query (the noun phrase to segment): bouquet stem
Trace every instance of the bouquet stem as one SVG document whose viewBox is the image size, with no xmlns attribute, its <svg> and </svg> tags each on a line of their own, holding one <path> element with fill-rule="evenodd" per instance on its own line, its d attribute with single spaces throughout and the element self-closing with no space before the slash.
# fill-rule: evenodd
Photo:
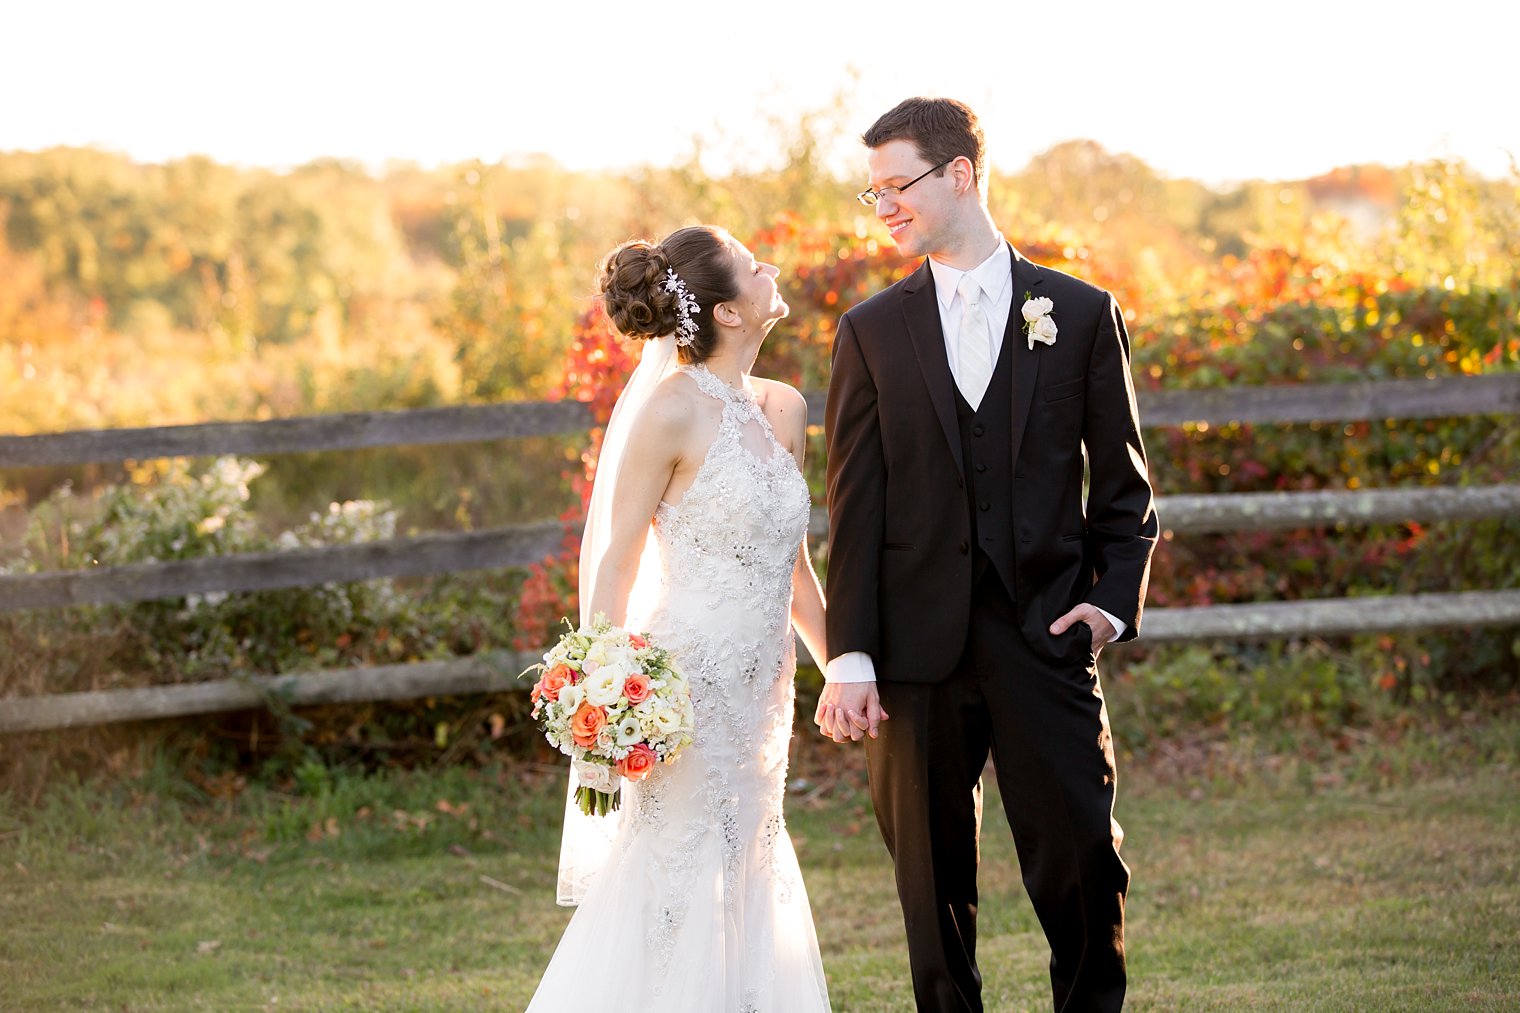
<svg viewBox="0 0 1520 1013">
<path fill-rule="evenodd" d="M 611 812 L 617 811 L 620 807 L 620 790 L 609 794 L 605 792 L 583 786 L 579 786 L 576 792 L 576 796 L 579 807 L 586 816 L 605 816 Z"/>
</svg>

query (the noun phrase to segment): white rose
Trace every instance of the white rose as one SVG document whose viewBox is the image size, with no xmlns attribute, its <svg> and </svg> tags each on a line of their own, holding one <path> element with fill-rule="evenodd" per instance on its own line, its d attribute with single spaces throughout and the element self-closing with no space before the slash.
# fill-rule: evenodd
<svg viewBox="0 0 1520 1013">
<path fill-rule="evenodd" d="M 626 673 L 621 667 L 613 664 L 604 664 L 580 683 L 584 688 L 586 699 L 595 706 L 607 707 L 619 700 L 622 694 Z"/>
<path fill-rule="evenodd" d="M 577 776 L 582 786 L 610 794 L 619 790 L 621 779 L 613 767 L 588 761 L 574 761 Z"/>
<path fill-rule="evenodd" d="M 1022 315 L 1026 321 L 1033 323 L 1050 313 L 1053 309 L 1053 301 L 1046 296 L 1027 300 L 1022 307 Z"/>
<path fill-rule="evenodd" d="M 1047 345 L 1053 344 L 1057 335 L 1057 326 L 1051 318 L 1046 316 L 1030 323 L 1029 338 L 1032 346 L 1033 342 L 1039 341 Z"/>
</svg>

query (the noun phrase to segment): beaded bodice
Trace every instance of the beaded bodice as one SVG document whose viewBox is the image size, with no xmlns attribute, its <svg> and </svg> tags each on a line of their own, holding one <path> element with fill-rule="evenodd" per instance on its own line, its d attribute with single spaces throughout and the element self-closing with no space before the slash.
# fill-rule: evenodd
<svg viewBox="0 0 1520 1013">
<path fill-rule="evenodd" d="M 771 636 L 782 634 L 789 610 L 791 573 L 808 521 L 811 502 L 806 484 L 793 458 L 777 440 L 752 391 L 733 389 L 701 365 L 682 367 L 702 391 L 723 404 L 721 423 L 695 478 L 678 505 L 661 504 L 654 519 L 667 590 L 700 595 L 711 610 L 742 608 L 767 617 Z"/>
</svg>

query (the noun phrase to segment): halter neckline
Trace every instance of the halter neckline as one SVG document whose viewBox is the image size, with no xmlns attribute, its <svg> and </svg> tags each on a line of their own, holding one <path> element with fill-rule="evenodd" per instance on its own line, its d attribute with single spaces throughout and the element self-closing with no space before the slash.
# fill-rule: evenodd
<svg viewBox="0 0 1520 1013">
<path fill-rule="evenodd" d="M 756 396 L 749 375 L 744 375 L 744 386 L 740 388 L 732 386 L 718 377 L 701 362 L 680 367 L 681 371 L 691 376 L 704 393 L 736 406 L 757 406 Z"/>
</svg>

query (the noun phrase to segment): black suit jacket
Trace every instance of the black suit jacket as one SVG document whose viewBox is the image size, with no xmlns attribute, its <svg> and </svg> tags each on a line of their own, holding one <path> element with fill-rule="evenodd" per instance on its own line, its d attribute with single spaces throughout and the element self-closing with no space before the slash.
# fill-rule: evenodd
<svg viewBox="0 0 1520 1013">
<path fill-rule="evenodd" d="M 929 683 L 945 678 L 958 660 L 970 613 L 972 558 L 954 390 L 928 261 L 917 272 L 843 314 L 836 335 L 826 415 L 830 525 L 827 628 L 830 657 L 858 650 L 872 655 L 879 679 Z M 1084 599 L 1128 623 L 1122 640 L 1138 633 L 1152 552 L 1158 531 L 1130 372 L 1129 340 L 1117 302 L 1109 293 L 1061 272 L 1035 265 L 1013 250 L 1013 302 L 1003 342 L 1012 344 L 1013 515 L 986 521 L 1009 525 L 1016 551 L 1017 607 L 1021 632 L 1032 651 L 1058 665 L 1076 665 L 1069 649 L 1047 633 L 1048 624 Z M 1051 298 L 1059 336 L 1053 345 L 1027 345 L 1021 310 L 1026 294 Z M 1084 506 L 1084 455 L 1091 472 Z"/>
</svg>

